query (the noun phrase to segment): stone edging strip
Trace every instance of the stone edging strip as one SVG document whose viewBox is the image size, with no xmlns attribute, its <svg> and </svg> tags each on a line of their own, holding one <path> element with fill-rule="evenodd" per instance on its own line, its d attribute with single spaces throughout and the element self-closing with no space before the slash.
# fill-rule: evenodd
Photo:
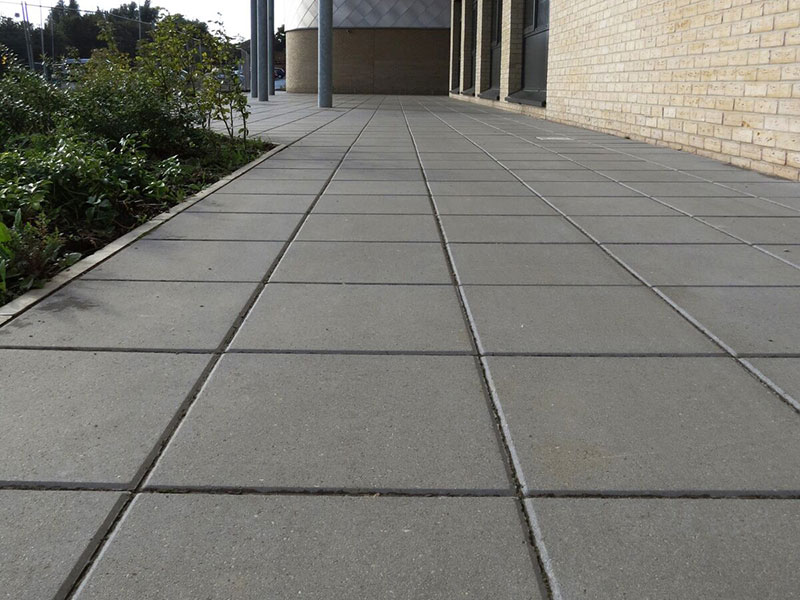
<svg viewBox="0 0 800 600">
<path fill-rule="evenodd" d="M 70 267 L 58 273 L 41 288 L 31 290 L 0 307 L 0 327 L 72 281 L 137 241 L 151 231 L 184 211 L 286 148 L 287 144 L 279 144 L 269 152 L 229 174 L 161 214 L 155 216 L 145 223 L 123 235 L 90 255 L 86 256 Z"/>
</svg>

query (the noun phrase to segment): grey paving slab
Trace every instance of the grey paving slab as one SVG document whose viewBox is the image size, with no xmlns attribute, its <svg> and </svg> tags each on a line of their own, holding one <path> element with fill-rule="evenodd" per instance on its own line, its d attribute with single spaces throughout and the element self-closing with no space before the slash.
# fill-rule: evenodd
<svg viewBox="0 0 800 600">
<path fill-rule="evenodd" d="M 698 197 L 706 196 L 711 197 L 729 196 L 732 197 L 741 197 L 747 195 L 731 189 L 711 183 L 703 182 L 697 182 L 687 183 L 679 182 L 675 183 L 669 182 L 638 182 L 629 184 L 636 189 L 648 195 L 656 197 L 681 197 L 685 196 Z"/>
<path fill-rule="evenodd" d="M 454 257 L 455 267 L 463 284 L 518 284 L 555 285 L 565 284 L 574 285 L 620 284 L 635 285 L 639 282 L 601 250 L 593 245 L 585 244 L 454 244 L 449 245 Z"/>
<path fill-rule="evenodd" d="M 325 185 L 325 181 L 313 180 L 269 180 L 252 178 L 240 177 L 228 184 L 220 190 L 222 193 L 235 194 L 309 194 L 313 195 L 319 193 Z"/>
<path fill-rule="evenodd" d="M 462 160 L 442 159 L 436 157 L 422 158 L 423 167 L 427 170 L 468 170 L 470 169 L 483 170 L 504 171 L 503 167 L 496 162 L 487 158 L 479 160 L 469 159 Z"/>
<path fill-rule="evenodd" d="M 800 312 L 800 288 L 696 287 L 663 287 L 663 292 L 736 351 L 742 353 L 770 354 L 800 353 L 800 321 L 797 317 Z"/>
<path fill-rule="evenodd" d="M 419 161 L 414 157 L 410 159 L 384 159 L 381 154 L 370 159 L 358 159 L 346 158 L 342 163 L 342 169 L 375 169 L 379 170 L 396 169 L 404 170 L 409 169 L 414 169 L 419 170 Z"/>
<path fill-rule="evenodd" d="M 408 244 L 404 243 L 316 242 L 296 241 L 292 244 L 276 270 L 271 280 L 275 282 L 379 283 L 451 284 L 451 277 L 441 244 L 435 243 Z"/>
<path fill-rule="evenodd" d="M 621 598 L 646 598 L 654 600 L 689 597 L 745 600 L 752 598 L 773 600 L 796 599 L 800 588 L 800 572 L 794 568 L 800 534 L 800 501 L 738 500 L 537 499 L 532 501 L 562 597 L 594 599 Z"/>
<path fill-rule="evenodd" d="M 646 245 L 608 245 L 609 249 L 653 285 L 800 285 L 800 269 L 794 268 L 762 252 L 746 245 Z"/>
<path fill-rule="evenodd" d="M 359 195 L 380 195 L 384 194 L 401 195 L 426 195 L 428 191 L 423 181 L 332 181 L 325 193 L 334 194 Z"/>
<path fill-rule="evenodd" d="M 138 496 L 131 512 L 76 597 L 85 600 L 113 597 L 120 600 L 137 600 L 150 597 L 260 600 L 266 597 L 326 599 L 332 598 L 369 599 L 391 597 L 445 599 L 464 597 L 541 599 L 514 501 L 508 498 L 283 497 L 174 495 Z"/>
<path fill-rule="evenodd" d="M 378 196 L 362 195 L 342 195 L 324 194 L 320 199 L 314 209 L 314 214 L 325 213 L 362 213 L 385 214 L 432 214 L 430 199 L 427 195 L 382 195 Z"/>
<path fill-rule="evenodd" d="M 426 179 L 431 182 L 463 182 L 467 181 L 486 182 L 494 181 L 499 182 L 503 181 L 516 182 L 516 178 L 505 170 L 491 169 L 482 169 L 479 167 L 472 169 L 427 169 L 425 172 Z"/>
<path fill-rule="evenodd" d="M 429 183 L 432 193 L 435 197 L 444 196 L 517 196 L 532 195 L 529 189 L 519 182 L 502 181 L 496 182 L 482 182 L 478 181 L 462 182 L 451 182 L 435 181 Z"/>
<path fill-rule="evenodd" d="M 800 216 L 798 211 L 765 200 L 754 198 L 745 198 L 675 197 L 670 197 L 663 200 L 670 205 L 693 216 L 743 216 L 747 217 L 786 216 Z"/>
<path fill-rule="evenodd" d="M 482 343 L 486 352 L 563 353 L 689 353 L 720 351 L 714 345 L 645 287 L 524 287 L 482 286 L 464 288 Z"/>
<path fill-rule="evenodd" d="M 234 341 L 234 349 L 368 350 L 373 351 L 472 351 L 455 290 L 448 286 L 418 286 L 269 284 Z"/>
<path fill-rule="evenodd" d="M 122 494 L 103 492 L 41 491 L 16 491 L 2 490 L 0 494 L 0 557 L 0 588 L 5 598 L 17 600 L 41 600 L 55 597 L 76 578 L 81 570 L 75 566 L 86 560 L 91 551 L 102 536 L 99 532 L 120 499 Z"/>
<path fill-rule="evenodd" d="M 752 243 L 767 244 L 800 244 L 800 218 L 794 217 L 708 217 L 703 219 L 713 225 L 740 238 Z"/>
<path fill-rule="evenodd" d="M 331 178 L 334 172 L 334 167 L 332 167 L 317 169 L 253 169 L 249 171 L 241 179 L 246 180 L 293 181 L 299 181 L 303 182 L 312 181 L 326 181 Z"/>
<path fill-rule="evenodd" d="M 612 197 L 641 196 L 639 193 L 617 183 L 611 182 L 533 182 L 528 184 L 538 193 L 547 198 L 562 196 L 577 197 L 582 196 L 599 197 L 608 196 Z"/>
<path fill-rule="evenodd" d="M 440 239 L 435 219 L 432 215 L 390 215 L 312 214 L 304 224 L 297 236 L 297 240 L 379 241 L 418 242 L 423 241 L 434 242 Z"/>
<path fill-rule="evenodd" d="M 144 239 L 125 249 L 89 272 L 85 277 L 89 279 L 131 279 L 173 281 L 261 281 L 284 244 L 280 242 L 231 242 L 156 240 Z"/>
<path fill-rule="evenodd" d="M 328 169 L 332 170 L 337 167 L 340 161 L 337 159 L 306 159 L 297 157 L 293 158 L 287 156 L 285 152 L 279 154 L 256 166 L 253 171 L 267 170 L 300 169 Z"/>
<path fill-rule="evenodd" d="M 533 184 L 539 182 L 609 182 L 608 178 L 600 174 L 587 169 L 578 169 L 574 170 L 514 170 L 515 175 L 524 181 Z"/>
<path fill-rule="evenodd" d="M 673 170 L 662 169 L 658 171 L 652 170 L 643 170 L 635 169 L 603 169 L 602 173 L 610 178 L 621 182 L 630 183 L 637 182 L 696 183 L 703 183 L 702 179 L 689 173 Z"/>
<path fill-rule="evenodd" d="M 129 282 L 125 281 L 77 281 L 63 288 L 0 329 L 0 345 L 62 347 L 152 348 L 212 350 L 218 346 L 257 285 L 250 283 Z"/>
<path fill-rule="evenodd" d="M 729 358 L 493 357 L 489 360 L 492 377 L 530 490 L 621 490 L 630 491 L 731 490 L 796 490 L 800 485 L 800 474 L 796 467 L 800 458 L 799 415 Z"/>
<path fill-rule="evenodd" d="M 315 195 L 299 195 L 277 194 L 268 195 L 242 194 L 213 194 L 190 207 L 186 212 L 207 212 L 218 213 L 222 212 L 245 213 L 305 213 L 316 197 Z"/>
<path fill-rule="evenodd" d="M 671 216 L 576 216 L 575 221 L 601 243 L 708 243 L 737 244 L 737 239 L 689 217 Z"/>
<path fill-rule="evenodd" d="M 756 358 L 749 361 L 786 393 L 800 403 L 800 358 Z"/>
<path fill-rule="evenodd" d="M 368 169 L 342 168 L 334 175 L 333 182 L 352 181 L 383 181 L 410 182 L 423 180 L 421 169 L 417 165 L 417 168 L 405 169 Z"/>
<path fill-rule="evenodd" d="M 435 200 L 439 214 L 508 215 L 556 215 L 557 212 L 540 199 L 532 195 L 518 197 L 510 196 L 489 196 L 485 197 L 477 196 L 438 196 Z"/>
<path fill-rule="evenodd" d="M 511 485 L 474 359 L 468 357 L 405 356 L 235 355 L 225 357 L 160 461 L 147 485 L 168 487 L 173 485 L 302 488 L 511 490 Z"/>
<path fill-rule="evenodd" d="M 192 213 L 186 212 L 175 217 L 148 235 L 146 239 L 201 240 L 285 241 L 289 238 L 302 218 L 302 214 L 244 214 L 222 213 Z"/>
<path fill-rule="evenodd" d="M 548 201 L 569 216 L 590 215 L 631 216 L 675 216 L 681 213 L 651 199 L 642 197 L 549 197 Z"/>
<path fill-rule="evenodd" d="M 132 481 L 200 375 L 209 358 L 203 355 L 11 350 L 0 350 L 0 386 L 4 391 L 0 398 L 0 425 L 4 431 L 0 443 L 3 460 L 0 466 L 0 482 L 63 482 L 126 485 Z"/>
<path fill-rule="evenodd" d="M 800 245 L 777 245 L 761 244 L 757 246 L 797 266 L 800 266 Z"/>
<path fill-rule="evenodd" d="M 502 158 L 500 154 L 493 155 L 500 160 L 504 166 L 514 171 L 521 170 L 543 170 L 547 171 L 562 170 L 572 171 L 581 166 L 571 161 L 560 159 L 553 159 L 551 155 L 546 155 L 547 160 L 540 158 L 533 158 L 525 160 L 516 155 L 512 155 L 506 158 Z"/>
<path fill-rule="evenodd" d="M 774 181 L 772 182 L 730 182 L 723 184 L 727 187 L 744 192 L 748 194 L 770 198 L 779 198 L 783 197 L 792 198 L 800 198 L 800 183 L 785 181 Z"/>
<path fill-rule="evenodd" d="M 508 242 L 540 243 L 565 242 L 583 242 L 590 243 L 589 239 L 562 217 L 555 216 L 463 216 L 443 215 L 441 219 L 445 233 L 449 242 L 489 242 L 493 243 Z"/>
<path fill-rule="evenodd" d="M 769 183 L 783 180 L 752 171 L 738 168 L 718 169 L 705 169 L 702 164 L 696 166 L 699 168 L 684 169 L 685 172 L 716 182 L 720 182 L 724 183 L 731 182 L 764 182 Z"/>
</svg>

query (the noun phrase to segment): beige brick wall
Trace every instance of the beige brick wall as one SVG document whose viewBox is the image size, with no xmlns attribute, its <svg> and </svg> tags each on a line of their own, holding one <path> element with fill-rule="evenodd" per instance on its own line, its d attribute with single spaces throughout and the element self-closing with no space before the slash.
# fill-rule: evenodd
<svg viewBox="0 0 800 600">
<path fill-rule="evenodd" d="M 794 180 L 800 179 L 800 0 L 551 0 L 547 105 L 544 111 L 514 106 L 513 109 L 559 121 L 681 149 Z M 514 29 L 506 22 L 503 33 Z"/>
</svg>

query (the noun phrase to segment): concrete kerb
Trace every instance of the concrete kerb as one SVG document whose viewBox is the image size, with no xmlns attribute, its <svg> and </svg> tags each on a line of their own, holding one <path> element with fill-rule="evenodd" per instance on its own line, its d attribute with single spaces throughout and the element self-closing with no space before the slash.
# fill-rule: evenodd
<svg viewBox="0 0 800 600">
<path fill-rule="evenodd" d="M 0 307 L 0 327 L 68 284 L 134 243 L 155 229 L 220 189 L 235 179 L 251 170 L 286 148 L 288 144 L 279 144 L 267 153 L 215 182 L 166 211 L 152 218 L 145 223 L 125 234 L 51 278 L 42 288 L 31 290 L 8 303 Z"/>
</svg>

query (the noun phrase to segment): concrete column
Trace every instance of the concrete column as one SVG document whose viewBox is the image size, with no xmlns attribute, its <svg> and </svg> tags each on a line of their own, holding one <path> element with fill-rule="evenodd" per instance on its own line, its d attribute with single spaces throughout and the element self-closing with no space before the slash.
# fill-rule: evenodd
<svg viewBox="0 0 800 600">
<path fill-rule="evenodd" d="M 333 13 L 332 0 L 318 0 L 318 106 L 322 108 L 332 108 L 332 81 L 333 59 L 332 55 L 333 29 Z"/>
<path fill-rule="evenodd" d="M 267 0 L 257 0 L 258 41 L 257 47 L 258 53 L 258 97 L 259 101 L 268 101 L 268 77 L 267 54 L 267 37 L 268 33 L 267 12 Z"/>
<path fill-rule="evenodd" d="M 524 15 L 524 0 L 504 0 L 503 5 L 502 26 L 500 96 L 501 101 L 522 88 L 522 67 Z"/>
<path fill-rule="evenodd" d="M 472 17 L 472 6 L 473 0 L 462 0 L 461 37 L 461 59 L 460 88 L 461 92 L 474 86 L 472 79 L 473 67 L 472 63 L 471 46 L 472 34 L 474 25 Z"/>
<path fill-rule="evenodd" d="M 475 25 L 477 28 L 477 41 L 476 48 L 477 62 L 475 70 L 475 85 L 476 95 L 488 89 L 491 85 L 491 54 L 490 50 L 491 44 L 492 10 L 493 0 L 478 0 L 478 19 Z"/>
<path fill-rule="evenodd" d="M 460 25 L 461 13 L 461 2 L 456 0 L 451 0 L 451 20 L 450 43 L 450 67 L 448 85 L 448 90 L 460 91 L 460 74 L 461 44 L 461 29 Z"/>
<path fill-rule="evenodd" d="M 257 39 L 258 35 L 257 16 L 257 0 L 251 0 L 251 27 L 250 50 L 250 88 L 252 98 L 258 98 L 258 80 Z"/>
<path fill-rule="evenodd" d="M 267 0 L 268 26 L 267 49 L 268 83 L 268 91 L 269 95 L 275 95 L 274 69 L 274 34 L 275 30 L 274 15 L 274 0 Z"/>
</svg>

